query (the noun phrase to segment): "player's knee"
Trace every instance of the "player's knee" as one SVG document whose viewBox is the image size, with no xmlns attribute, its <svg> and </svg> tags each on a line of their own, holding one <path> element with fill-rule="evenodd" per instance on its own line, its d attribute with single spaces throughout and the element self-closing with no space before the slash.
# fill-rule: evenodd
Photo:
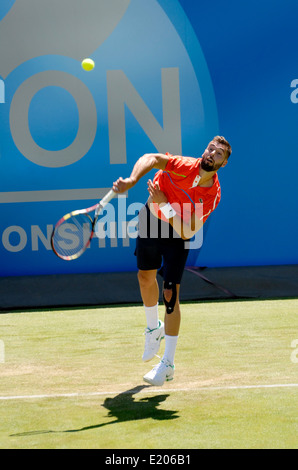
<svg viewBox="0 0 298 470">
<path fill-rule="evenodd" d="M 164 289 L 163 292 L 164 297 L 167 302 L 170 302 L 172 298 L 173 294 L 173 290 L 171 289 Z"/>
<path fill-rule="evenodd" d="M 149 287 L 155 282 L 156 276 L 154 276 L 151 272 L 147 271 L 139 271 L 138 274 L 138 280 L 140 287 Z"/>
<path fill-rule="evenodd" d="M 176 304 L 178 300 L 177 291 L 177 286 L 175 283 L 171 282 L 165 282 L 164 284 L 163 293 L 164 305 L 165 303 L 167 315 L 173 313 Z"/>
</svg>

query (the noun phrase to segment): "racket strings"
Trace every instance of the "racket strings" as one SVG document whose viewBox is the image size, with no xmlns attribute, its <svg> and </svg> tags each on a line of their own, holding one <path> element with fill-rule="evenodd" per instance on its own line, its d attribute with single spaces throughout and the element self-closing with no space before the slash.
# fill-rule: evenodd
<svg viewBox="0 0 298 470">
<path fill-rule="evenodd" d="M 64 259 L 74 259 L 80 256 L 85 249 L 89 246 L 92 233 L 93 223 L 91 217 L 86 214 L 78 214 L 70 217 L 62 221 L 62 222 L 55 230 L 52 240 L 52 245 L 54 250 L 58 256 Z"/>
</svg>

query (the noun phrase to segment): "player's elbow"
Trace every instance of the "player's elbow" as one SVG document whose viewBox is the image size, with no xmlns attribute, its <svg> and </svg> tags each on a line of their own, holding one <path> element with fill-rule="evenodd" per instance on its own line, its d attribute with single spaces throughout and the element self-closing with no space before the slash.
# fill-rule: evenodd
<svg viewBox="0 0 298 470">
<path fill-rule="evenodd" d="M 157 153 L 159 154 L 146 154 L 141 158 L 143 158 L 150 162 L 149 164 L 150 164 L 151 169 L 163 170 L 165 169 L 168 162 L 169 158 L 167 155 L 161 154 Z"/>
<path fill-rule="evenodd" d="M 181 233 L 181 238 L 185 241 L 187 241 L 191 239 L 191 238 L 196 234 L 190 231 L 188 231 L 186 232 Z"/>
<path fill-rule="evenodd" d="M 203 224 L 201 223 L 197 223 L 195 226 L 183 224 L 182 230 L 181 233 L 181 238 L 184 240 L 189 240 L 195 236 L 198 231 L 202 228 Z"/>
<path fill-rule="evenodd" d="M 156 155 L 154 154 L 144 154 L 141 158 L 141 160 L 143 160 L 145 164 L 150 170 L 155 168 L 156 162 Z"/>
<path fill-rule="evenodd" d="M 186 241 L 190 239 L 194 236 L 194 234 L 189 226 L 184 223 L 185 224 L 182 224 L 180 235 L 181 238 Z"/>
</svg>

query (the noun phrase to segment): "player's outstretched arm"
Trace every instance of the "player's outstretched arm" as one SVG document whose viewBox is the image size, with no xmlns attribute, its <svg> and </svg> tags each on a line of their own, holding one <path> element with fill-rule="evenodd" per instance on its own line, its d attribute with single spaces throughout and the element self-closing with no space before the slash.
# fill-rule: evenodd
<svg viewBox="0 0 298 470">
<path fill-rule="evenodd" d="M 113 190 L 116 192 L 121 193 L 125 192 L 133 187 L 142 177 L 148 173 L 153 169 L 164 170 L 169 160 L 169 156 L 162 154 L 145 154 L 137 161 L 131 173 L 130 177 L 124 179 L 121 177 L 113 183 Z"/>
</svg>

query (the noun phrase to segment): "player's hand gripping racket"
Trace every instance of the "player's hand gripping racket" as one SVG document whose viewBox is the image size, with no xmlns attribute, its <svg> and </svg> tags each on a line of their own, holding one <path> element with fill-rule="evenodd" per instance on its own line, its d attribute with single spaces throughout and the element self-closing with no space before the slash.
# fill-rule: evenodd
<svg viewBox="0 0 298 470">
<path fill-rule="evenodd" d="M 67 261 L 75 260 L 83 254 L 89 246 L 93 237 L 97 221 L 100 214 L 104 207 L 118 194 L 111 189 L 103 198 L 100 202 L 95 205 L 86 209 L 73 211 L 60 219 L 55 226 L 51 238 L 51 243 L 54 253 L 60 258 Z M 94 212 L 94 216 L 90 215 Z"/>
</svg>

